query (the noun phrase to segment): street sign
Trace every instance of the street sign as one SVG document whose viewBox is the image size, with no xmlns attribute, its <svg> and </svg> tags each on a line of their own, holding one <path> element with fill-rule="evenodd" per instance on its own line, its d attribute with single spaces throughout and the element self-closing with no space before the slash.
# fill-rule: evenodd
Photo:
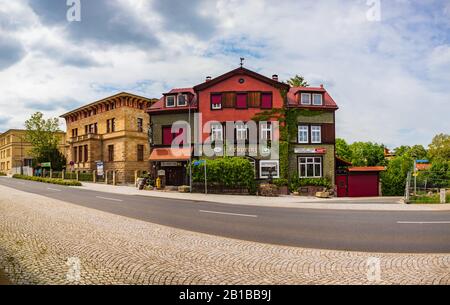
<svg viewBox="0 0 450 305">
<path fill-rule="evenodd" d="M 206 160 L 196 160 L 198 161 L 194 161 L 194 165 L 197 166 L 201 165 L 206 162 L 204 161 Z"/>
<path fill-rule="evenodd" d="M 51 168 L 51 162 L 43 162 L 42 164 L 41 162 L 41 167 L 44 167 Z"/>
</svg>

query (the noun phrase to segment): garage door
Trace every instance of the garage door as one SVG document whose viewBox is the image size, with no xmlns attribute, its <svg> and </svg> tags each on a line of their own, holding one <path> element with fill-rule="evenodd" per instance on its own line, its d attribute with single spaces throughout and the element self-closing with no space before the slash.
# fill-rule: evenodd
<svg viewBox="0 0 450 305">
<path fill-rule="evenodd" d="M 348 176 L 348 197 L 370 197 L 379 195 L 378 184 L 378 173 L 353 173 Z"/>
</svg>

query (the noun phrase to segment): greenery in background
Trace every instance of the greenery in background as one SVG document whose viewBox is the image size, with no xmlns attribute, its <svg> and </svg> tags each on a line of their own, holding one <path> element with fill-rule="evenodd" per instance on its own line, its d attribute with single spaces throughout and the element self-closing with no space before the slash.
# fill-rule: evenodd
<svg viewBox="0 0 450 305">
<path fill-rule="evenodd" d="M 402 156 L 407 156 L 416 159 L 427 159 L 428 157 L 428 153 L 426 149 L 421 145 L 415 145 L 411 147 L 409 146 L 401 146 L 397 148 L 395 148 L 394 152 L 395 156 L 399 157 Z"/>
<path fill-rule="evenodd" d="M 278 179 L 273 179 L 273 184 L 274 184 L 279 187 L 280 187 L 288 186 L 288 179 L 280 178 L 276 178 Z"/>
<path fill-rule="evenodd" d="M 396 157 L 388 162 L 386 171 L 382 172 L 381 174 L 382 194 L 385 196 L 400 196 L 404 195 L 406 183 L 407 176 L 408 172 L 412 170 L 413 164 L 413 159 L 407 155 Z"/>
<path fill-rule="evenodd" d="M 82 185 L 79 181 L 71 180 L 65 180 L 54 178 L 45 178 L 33 176 L 29 176 L 21 175 L 15 174 L 17 175 L 13 175 L 13 178 L 27 180 L 52 184 L 55 184 L 69 186 L 82 186 Z"/>
<path fill-rule="evenodd" d="M 239 157 L 222 157 L 224 158 L 210 159 L 206 160 L 207 178 L 208 185 L 219 185 L 232 188 L 238 188 L 242 187 L 246 188 L 251 192 L 255 192 L 256 188 L 254 168 L 248 159 Z M 195 165 L 195 160 L 192 164 L 192 174 L 193 182 L 205 182 L 205 177 L 204 164 Z"/>
<path fill-rule="evenodd" d="M 440 194 L 434 194 L 430 196 L 429 195 L 425 195 L 411 196 L 410 201 L 410 203 L 430 203 L 439 204 L 440 202 Z M 446 195 L 446 203 L 450 203 L 450 195 L 448 192 Z"/>
<path fill-rule="evenodd" d="M 424 171 L 420 172 L 417 178 L 420 184 L 422 185 L 426 184 L 428 188 L 450 188 L 450 161 L 445 161 L 440 159 L 436 159 L 438 160 L 433 161 L 432 165 L 429 171 Z"/>
<path fill-rule="evenodd" d="M 0 172 L 0 176 L 6 176 L 6 173 Z"/>
<path fill-rule="evenodd" d="M 287 82 L 290 86 L 295 87 L 308 87 L 309 85 L 308 83 L 303 76 L 295 75 L 294 77 L 290 78 Z"/>
<path fill-rule="evenodd" d="M 384 145 L 370 142 L 355 142 L 349 145 L 344 139 L 336 138 L 336 155 L 346 161 L 351 162 L 353 166 L 381 166 L 385 165 L 384 150 Z"/>
<path fill-rule="evenodd" d="M 51 162 L 52 169 L 57 170 L 62 170 L 66 163 L 66 158 L 58 149 L 58 145 L 61 136 L 56 132 L 60 132 L 58 118 L 44 119 L 42 112 L 35 112 L 25 123 L 26 131 L 25 140 L 31 143 L 33 147 L 30 152 L 33 157 L 34 166 L 39 163 L 47 162 Z"/>
<path fill-rule="evenodd" d="M 428 153 L 429 157 L 433 160 L 441 160 L 450 161 L 450 134 L 437 134 L 433 139 L 429 147 Z"/>
</svg>

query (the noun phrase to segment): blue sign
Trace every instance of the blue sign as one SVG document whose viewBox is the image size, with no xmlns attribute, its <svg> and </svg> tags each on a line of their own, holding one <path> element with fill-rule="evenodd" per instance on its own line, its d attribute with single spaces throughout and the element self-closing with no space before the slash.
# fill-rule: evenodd
<svg viewBox="0 0 450 305">
<path fill-rule="evenodd" d="M 422 160 L 416 160 L 416 163 L 425 163 L 425 164 L 429 163 L 429 160 L 424 159 Z"/>
<path fill-rule="evenodd" d="M 205 160 L 196 160 L 198 161 L 194 161 L 194 165 L 196 166 L 201 165 L 205 163 Z"/>
</svg>

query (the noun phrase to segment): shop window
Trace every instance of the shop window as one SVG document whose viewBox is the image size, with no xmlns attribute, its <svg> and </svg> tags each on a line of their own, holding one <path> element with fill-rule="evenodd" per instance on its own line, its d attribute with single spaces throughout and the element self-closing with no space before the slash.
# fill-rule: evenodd
<svg viewBox="0 0 450 305">
<path fill-rule="evenodd" d="M 271 174 L 273 179 L 274 178 L 279 178 L 279 161 L 277 160 L 261 160 L 260 163 L 260 178 L 264 179 L 269 178 L 270 173 Z"/>
<path fill-rule="evenodd" d="M 299 177 L 304 178 L 318 178 L 322 177 L 322 157 L 300 157 L 299 160 Z"/>
</svg>

